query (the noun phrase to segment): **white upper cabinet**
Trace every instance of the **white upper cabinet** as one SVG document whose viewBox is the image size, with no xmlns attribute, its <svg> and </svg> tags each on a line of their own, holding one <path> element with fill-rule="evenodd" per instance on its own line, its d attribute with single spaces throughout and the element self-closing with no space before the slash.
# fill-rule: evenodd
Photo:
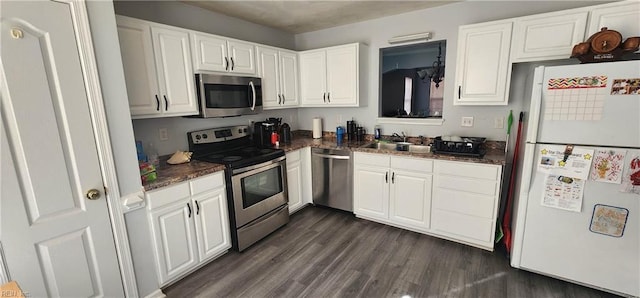
<svg viewBox="0 0 640 298">
<path fill-rule="evenodd" d="M 310 51 L 300 53 L 300 84 L 302 104 L 304 106 L 323 106 L 327 104 L 326 97 L 327 82 L 326 79 L 326 52 L 321 50 L 319 51 Z"/>
<path fill-rule="evenodd" d="M 258 74 L 262 79 L 263 101 L 263 105 L 265 109 L 269 109 L 295 107 L 299 106 L 298 77 L 298 66 L 297 53 L 293 51 L 289 51 L 267 47 L 257 46 L 258 68 Z"/>
<path fill-rule="evenodd" d="M 300 102 L 299 99 L 300 98 L 299 85 L 298 54 L 293 51 L 288 51 L 280 50 L 279 53 L 280 79 L 280 91 L 282 95 L 282 106 L 289 107 L 298 107 Z"/>
<path fill-rule="evenodd" d="M 188 35 L 187 31 L 171 27 L 152 24 L 152 23 L 126 17 L 117 16 L 117 24 L 130 109 L 132 118 L 144 118 L 193 115 L 198 113 L 194 85 L 194 81 Z"/>
<path fill-rule="evenodd" d="M 191 60 L 188 33 L 185 31 L 153 27 L 151 28 L 153 40 L 155 56 L 160 89 L 164 103 L 164 113 L 173 115 L 182 114 L 192 114 L 197 112 L 197 107 L 195 99 L 194 80 L 193 71 L 191 67 Z"/>
<path fill-rule="evenodd" d="M 570 57 L 574 45 L 583 41 L 587 21 L 588 11 L 584 9 L 567 12 L 562 12 L 543 14 L 519 18 L 515 21 L 512 45 L 512 62 L 518 62 L 559 59 L 565 59 Z"/>
<path fill-rule="evenodd" d="M 355 107 L 359 106 L 360 87 L 360 73 L 363 45 L 355 43 L 346 45 L 302 52 L 300 54 L 300 70 L 301 102 L 302 106 L 315 107 L 339 106 L 342 107 Z"/>
<path fill-rule="evenodd" d="M 590 14 L 589 23 L 585 36 L 585 40 L 595 33 L 600 31 L 603 27 L 620 32 L 624 40 L 626 38 L 640 35 L 640 2 L 636 0 L 632 1 L 628 1 L 618 2 L 602 5 L 592 7 Z"/>
<path fill-rule="evenodd" d="M 511 66 L 509 59 L 512 27 L 513 21 L 503 21 L 461 26 L 459 27 L 455 82 L 456 80 L 454 105 L 506 105 L 508 101 L 508 89 L 511 71 Z"/>
<path fill-rule="evenodd" d="M 191 37 L 193 44 L 193 66 L 196 72 L 201 71 L 226 72 L 238 74 L 256 75 L 255 52 L 255 48 L 254 44 L 237 40 L 233 40 L 219 36 L 198 32 L 191 32 Z"/>
</svg>

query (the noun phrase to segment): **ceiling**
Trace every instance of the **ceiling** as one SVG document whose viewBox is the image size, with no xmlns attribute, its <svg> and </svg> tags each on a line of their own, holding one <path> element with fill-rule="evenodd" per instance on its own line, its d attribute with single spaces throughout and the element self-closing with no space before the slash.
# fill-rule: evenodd
<svg viewBox="0 0 640 298">
<path fill-rule="evenodd" d="M 453 0 L 436 1 L 432 0 L 397 1 L 348 1 L 344 0 L 322 1 L 289 0 L 285 1 L 237 1 L 219 1 L 215 0 L 203 1 L 181 0 L 179 1 L 219 13 L 296 34 L 324 29 L 337 26 L 413 11 L 458 2 Z"/>
</svg>

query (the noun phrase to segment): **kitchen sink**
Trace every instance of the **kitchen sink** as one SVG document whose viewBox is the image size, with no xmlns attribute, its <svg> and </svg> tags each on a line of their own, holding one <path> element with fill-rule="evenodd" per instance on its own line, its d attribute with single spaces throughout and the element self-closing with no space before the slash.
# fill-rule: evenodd
<svg viewBox="0 0 640 298">
<path fill-rule="evenodd" d="M 399 146 L 395 143 L 376 142 L 368 144 L 361 148 L 368 148 L 380 150 L 406 151 L 416 153 L 431 153 L 431 146 L 427 145 L 423 145 L 411 144 L 403 147 L 408 149 L 406 150 L 398 150 L 397 148 L 403 146 Z"/>
</svg>

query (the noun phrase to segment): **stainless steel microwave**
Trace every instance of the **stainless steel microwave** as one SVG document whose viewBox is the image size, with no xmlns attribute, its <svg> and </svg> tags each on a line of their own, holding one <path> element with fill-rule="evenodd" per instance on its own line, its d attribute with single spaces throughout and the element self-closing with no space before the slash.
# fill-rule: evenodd
<svg viewBox="0 0 640 298">
<path fill-rule="evenodd" d="M 199 110 L 199 117 L 205 118 L 216 117 L 225 117 L 254 114 L 260 113 L 263 108 L 261 79 L 256 77 L 243 77 L 222 75 L 206 74 L 199 73 L 195 75 L 196 79 Z"/>
</svg>

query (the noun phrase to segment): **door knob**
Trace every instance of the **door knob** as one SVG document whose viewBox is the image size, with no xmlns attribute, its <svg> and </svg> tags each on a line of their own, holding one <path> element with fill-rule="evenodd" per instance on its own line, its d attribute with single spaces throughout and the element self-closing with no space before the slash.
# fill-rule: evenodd
<svg viewBox="0 0 640 298">
<path fill-rule="evenodd" d="M 92 200 L 96 200 L 100 198 L 100 191 L 99 191 L 96 189 L 90 189 L 86 194 L 87 199 Z"/>
</svg>

